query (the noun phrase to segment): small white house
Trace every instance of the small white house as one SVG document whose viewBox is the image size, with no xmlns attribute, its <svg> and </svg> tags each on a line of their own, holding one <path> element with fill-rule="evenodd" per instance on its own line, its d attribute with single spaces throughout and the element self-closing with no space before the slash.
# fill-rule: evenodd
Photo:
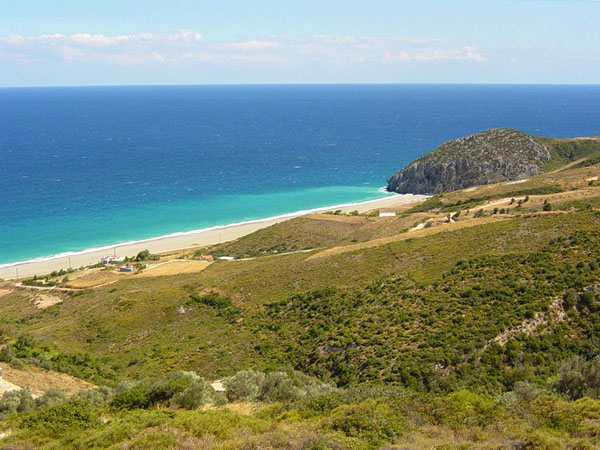
<svg viewBox="0 0 600 450">
<path fill-rule="evenodd" d="M 234 257 L 226 256 L 222 256 L 217 258 L 218 260 L 222 260 L 229 261 L 234 260 Z"/>
<path fill-rule="evenodd" d="M 396 215 L 396 213 L 394 212 L 379 212 L 379 217 L 395 217 Z"/>
<path fill-rule="evenodd" d="M 101 263 L 107 265 L 105 264 L 118 263 L 124 261 L 125 258 L 121 256 L 118 256 L 114 255 L 112 256 L 105 256 L 101 258 Z"/>
</svg>

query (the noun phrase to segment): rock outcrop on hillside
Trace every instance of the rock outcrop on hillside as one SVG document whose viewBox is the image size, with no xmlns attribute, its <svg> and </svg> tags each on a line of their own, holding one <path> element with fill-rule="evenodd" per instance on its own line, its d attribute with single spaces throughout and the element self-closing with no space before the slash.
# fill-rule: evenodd
<svg viewBox="0 0 600 450">
<path fill-rule="evenodd" d="M 543 165 L 550 160 L 551 156 L 547 148 L 525 133 L 512 129 L 498 128 L 462 137 L 445 143 L 431 152 L 420 157 L 388 179 L 387 190 L 391 192 L 421 194 L 433 194 L 467 188 L 473 186 L 523 179 L 539 174 Z"/>
</svg>

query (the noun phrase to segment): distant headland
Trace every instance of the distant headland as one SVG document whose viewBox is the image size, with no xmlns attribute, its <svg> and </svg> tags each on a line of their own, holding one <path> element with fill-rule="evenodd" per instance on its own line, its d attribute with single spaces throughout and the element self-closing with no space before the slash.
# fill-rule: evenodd
<svg viewBox="0 0 600 450">
<path fill-rule="evenodd" d="M 525 179 L 570 163 L 600 150 L 600 137 L 563 139 L 542 137 L 534 137 L 517 130 L 505 128 L 497 128 L 459 138 L 444 143 L 432 151 L 418 158 L 403 169 L 388 178 L 387 190 L 391 192 L 421 194 L 435 194 L 477 186 Z"/>
</svg>

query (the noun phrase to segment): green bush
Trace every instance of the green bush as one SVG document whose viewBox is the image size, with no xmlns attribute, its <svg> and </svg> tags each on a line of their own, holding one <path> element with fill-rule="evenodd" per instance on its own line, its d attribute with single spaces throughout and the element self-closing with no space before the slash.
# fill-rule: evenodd
<svg viewBox="0 0 600 450">
<path fill-rule="evenodd" d="M 198 378 L 191 383 L 186 389 L 174 395 L 171 401 L 171 405 L 190 410 L 197 409 L 209 402 L 211 400 L 211 396 L 206 384 L 202 378 Z"/>
<path fill-rule="evenodd" d="M 122 409 L 128 410 L 137 409 L 145 409 L 151 406 L 152 402 L 150 398 L 150 391 L 148 387 L 142 384 L 136 386 L 130 390 L 119 393 L 111 400 L 110 404 L 111 408 L 119 410 Z"/>
<path fill-rule="evenodd" d="M 337 408 L 332 412 L 332 417 L 324 423 L 324 428 L 340 432 L 349 437 L 358 438 L 363 440 L 374 447 L 378 447 L 387 442 L 391 442 L 401 436 L 405 431 L 405 425 L 404 420 L 396 409 L 392 408 L 388 403 L 379 399 L 368 399 L 356 405 L 344 405 Z"/>
<path fill-rule="evenodd" d="M 25 412 L 33 410 L 35 407 L 35 401 L 28 390 L 17 390 L 4 393 L 0 400 L 0 420 L 11 414 L 19 412 Z"/>
<path fill-rule="evenodd" d="M 86 401 L 92 405 L 100 405 L 108 403 L 112 398 L 114 394 L 111 388 L 102 386 L 96 389 L 83 390 L 79 391 L 76 395 L 80 398 Z"/>
<path fill-rule="evenodd" d="M 464 427 L 477 426 L 485 426 L 498 419 L 501 415 L 501 409 L 497 403 L 495 403 L 491 397 L 474 393 L 463 389 L 452 393 L 448 395 L 443 399 L 437 401 L 437 405 L 434 416 L 440 424 L 448 425 L 456 429 Z"/>
<path fill-rule="evenodd" d="M 44 436 L 59 437 L 64 433 L 75 430 L 83 430 L 99 426 L 100 422 L 93 411 L 91 405 L 83 400 L 76 398 L 71 399 L 71 400 L 49 408 L 42 408 L 25 416 L 19 423 L 19 428 L 29 430 L 34 433 L 41 434 Z"/>
<path fill-rule="evenodd" d="M 67 399 L 67 396 L 62 390 L 54 388 L 49 388 L 45 394 L 35 400 L 35 404 L 36 408 L 45 407 L 49 407 L 54 406 L 63 402 Z"/>
<path fill-rule="evenodd" d="M 223 379 L 223 385 L 225 389 L 227 397 L 229 401 L 254 401 L 258 400 L 261 394 L 262 388 L 265 378 L 265 373 L 251 370 L 237 372 L 234 376 Z"/>
<path fill-rule="evenodd" d="M 585 361 L 581 357 L 577 356 L 566 361 L 560 366 L 559 373 L 559 378 L 557 384 L 558 391 L 566 394 L 573 399 L 577 399 L 582 397 L 586 389 L 586 382 L 584 372 Z"/>
<path fill-rule="evenodd" d="M 274 372 L 266 375 L 262 385 L 259 400 L 268 402 L 279 401 L 291 401 L 299 398 L 305 393 L 294 385 L 293 381 L 289 377 L 287 373 L 281 372 Z"/>
</svg>

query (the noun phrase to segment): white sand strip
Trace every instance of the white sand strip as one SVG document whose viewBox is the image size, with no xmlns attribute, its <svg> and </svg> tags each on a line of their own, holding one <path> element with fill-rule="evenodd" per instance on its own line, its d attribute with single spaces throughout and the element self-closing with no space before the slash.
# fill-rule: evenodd
<svg viewBox="0 0 600 450">
<path fill-rule="evenodd" d="M 313 213 L 340 209 L 344 212 L 357 210 L 361 213 L 375 209 L 422 201 L 429 196 L 407 194 L 405 195 L 392 195 L 382 198 L 364 202 L 347 204 L 302 211 L 269 218 L 181 233 L 94 249 L 52 257 L 6 265 L 0 268 L 0 277 L 5 280 L 30 277 L 34 275 L 43 275 L 56 270 L 80 267 L 98 263 L 102 256 L 115 254 L 121 256 L 135 256 L 139 251 L 147 249 L 152 253 L 162 253 L 196 247 L 206 246 L 237 239 L 258 230 L 289 219 Z"/>
</svg>

